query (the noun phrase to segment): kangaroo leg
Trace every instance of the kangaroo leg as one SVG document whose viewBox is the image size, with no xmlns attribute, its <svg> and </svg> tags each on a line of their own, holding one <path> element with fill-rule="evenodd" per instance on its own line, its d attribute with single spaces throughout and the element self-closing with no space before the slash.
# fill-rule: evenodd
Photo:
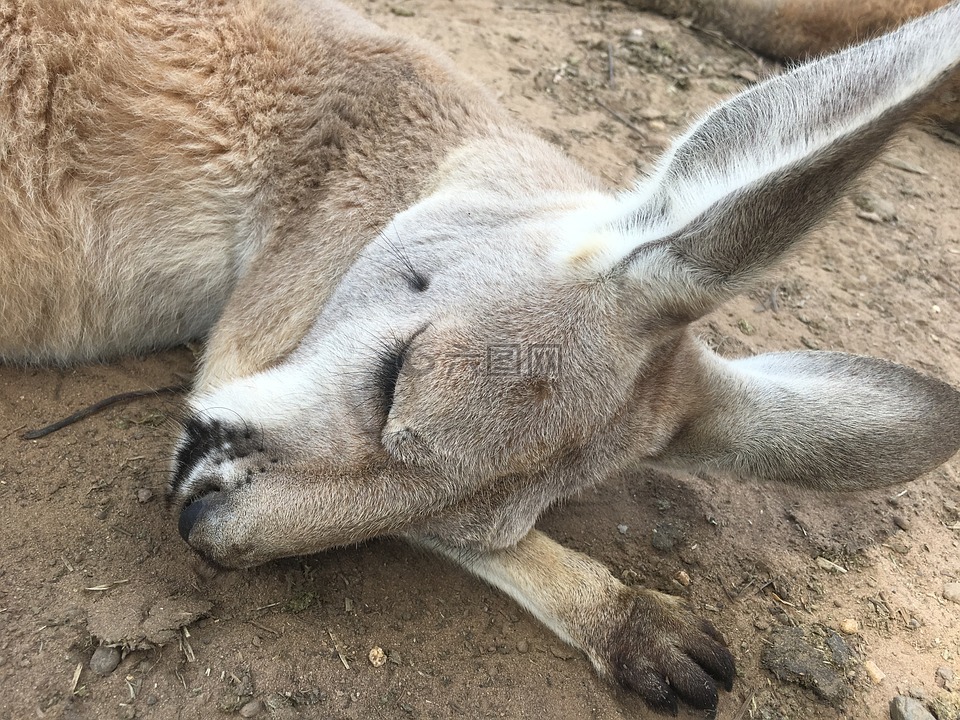
<svg viewBox="0 0 960 720">
<path fill-rule="evenodd" d="M 563 547 L 535 529 L 513 547 L 497 550 L 479 550 L 452 546 L 430 537 L 414 541 L 450 558 L 515 599 L 566 642 L 584 651 L 600 675 L 641 696 L 654 710 L 676 712 L 679 699 L 696 708 L 715 710 L 718 702 L 718 685 L 730 690 L 735 673 L 734 661 L 718 631 L 708 622 L 693 615 L 679 598 L 648 590 L 631 588 L 618 581 L 602 564 L 581 553 Z"/>
</svg>

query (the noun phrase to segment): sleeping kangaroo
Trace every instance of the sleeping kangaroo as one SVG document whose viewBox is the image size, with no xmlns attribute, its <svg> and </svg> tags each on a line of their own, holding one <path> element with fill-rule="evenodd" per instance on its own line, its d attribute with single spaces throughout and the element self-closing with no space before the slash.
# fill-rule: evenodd
<svg viewBox="0 0 960 720">
<path fill-rule="evenodd" d="M 751 290 L 823 217 L 960 60 L 960 1 L 877 40 L 799 68 L 749 89 L 707 114 L 668 150 L 652 176 L 627 193 L 614 194 L 555 148 L 532 135 L 432 49 L 382 32 L 354 13 L 326 0 L 160 0 L 147 6 L 131 0 L 26 0 L 0 6 L 0 357 L 8 363 L 78 363 L 143 352 L 204 336 L 208 342 L 175 451 L 169 494 L 184 541 L 213 566 L 240 568 L 384 535 L 399 536 L 451 558 L 507 593 L 591 660 L 597 671 L 666 712 L 683 703 L 712 710 L 734 679 L 734 663 L 718 632 L 672 597 L 623 585 L 604 566 L 532 529 L 544 509 L 626 467 L 716 468 L 739 476 L 844 490 L 907 481 L 947 460 L 960 447 L 960 394 L 948 386 L 891 362 L 832 352 L 779 352 L 730 361 L 716 356 L 693 336 L 688 325 L 737 294 Z"/>
</svg>

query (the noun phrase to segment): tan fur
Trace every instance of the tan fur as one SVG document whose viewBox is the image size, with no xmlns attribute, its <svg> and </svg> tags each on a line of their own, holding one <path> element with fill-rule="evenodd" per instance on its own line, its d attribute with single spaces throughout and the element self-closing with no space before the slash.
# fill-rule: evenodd
<svg viewBox="0 0 960 720">
<path fill-rule="evenodd" d="M 484 93 L 427 48 L 387 34 L 329 0 L 22 0 L 0 0 L 0 360 L 17 363 L 101 360 L 203 337 L 208 344 L 176 449 L 168 492 L 183 538 L 207 561 L 234 569 L 391 533 L 441 552 L 504 590 L 589 657 L 597 670 L 661 710 L 675 710 L 679 701 L 713 710 L 735 672 L 720 634 L 668 596 L 626 588 L 600 564 L 531 530 L 544 509 L 627 467 L 716 468 L 747 476 L 845 490 L 911 479 L 949 458 L 960 445 L 960 394 L 944 384 L 883 361 L 834 353 L 778 353 L 726 362 L 694 339 L 687 325 L 733 295 L 748 290 L 823 217 L 959 57 L 960 4 L 864 50 L 810 65 L 733 99 L 708 116 L 668 153 L 650 184 L 618 198 L 554 147 L 522 130 Z"/>
<path fill-rule="evenodd" d="M 218 316 L 224 318 L 211 340 L 200 385 L 253 372 L 281 357 L 299 341 L 331 286 L 374 231 L 422 192 L 422 183 L 446 153 L 472 135 L 504 120 L 503 113 L 446 65 L 409 43 L 382 34 L 357 16 L 326 5 L 307 12 L 343 14 L 353 29 L 349 36 L 297 18 L 297 4 L 252 0 L 224 5 L 203 1 L 158 3 L 148 9 L 135 3 L 81 3 L 56 1 L 2 5 L 0 137 L 0 279 L 7 288 L 0 311 L 0 356 L 12 360 L 77 361 L 166 345 L 206 334 Z M 390 164 L 397 156 L 377 152 L 380 145 L 424 148 L 413 166 Z M 181 319 L 201 303 L 210 309 L 190 324 Z M 357 62 L 364 64 L 363 87 L 354 86 Z M 338 238 L 336 243 L 315 243 L 316 235 Z M 312 265 L 301 262 L 309 245 Z"/>
</svg>

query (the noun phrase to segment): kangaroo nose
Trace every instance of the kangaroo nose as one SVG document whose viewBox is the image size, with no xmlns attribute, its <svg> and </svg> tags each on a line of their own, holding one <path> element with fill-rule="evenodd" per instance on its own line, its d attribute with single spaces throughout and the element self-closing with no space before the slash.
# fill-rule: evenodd
<svg viewBox="0 0 960 720">
<path fill-rule="evenodd" d="M 188 542 L 191 531 L 200 517 L 214 505 L 216 504 L 220 495 L 219 491 L 214 491 L 204 495 L 185 506 L 179 515 L 178 524 L 178 530 L 181 537 Z"/>
<path fill-rule="evenodd" d="M 181 511 L 178 522 L 178 530 L 181 537 L 187 542 L 190 532 L 203 510 L 204 501 L 200 499 L 187 506 Z"/>
</svg>

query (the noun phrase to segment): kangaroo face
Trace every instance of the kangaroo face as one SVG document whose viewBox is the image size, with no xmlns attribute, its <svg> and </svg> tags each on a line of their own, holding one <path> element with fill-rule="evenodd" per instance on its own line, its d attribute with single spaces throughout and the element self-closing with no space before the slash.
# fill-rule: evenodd
<svg viewBox="0 0 960 720">
<path fill-rule="evenodd" d="M 557 250 L 588 234 L 607 200 L 597 194 L 582 194 L 547 203 L 511 203 L 503 198 L 433 196 L 397 216 L 360 254 L 295 352 L 274 368 L 194 397 L 175 461 L 171 498 L 182 508 L 180 532 L 204 557 L 224 566 L 241 566 L 405 529 L 507 476 L 533 476 L 562 456 L 582 450 L 616 418 L 624 418 L 651 343 L 607 311 L 618 299 L 617 282 L 586 277 Z"/>
</svg>

